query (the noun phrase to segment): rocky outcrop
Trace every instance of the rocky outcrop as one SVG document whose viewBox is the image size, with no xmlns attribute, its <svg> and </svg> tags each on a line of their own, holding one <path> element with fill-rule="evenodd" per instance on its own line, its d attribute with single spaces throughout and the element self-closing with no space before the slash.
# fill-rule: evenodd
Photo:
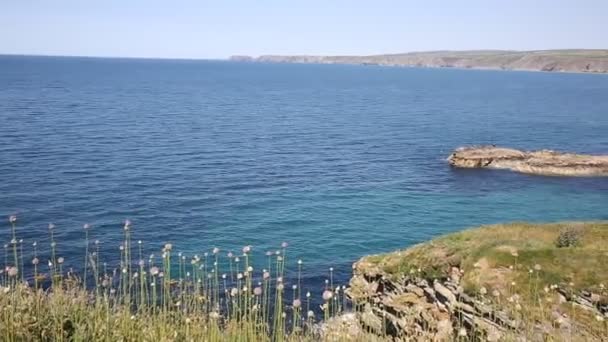
<svg viewBox="0 0 608 342">
<path fill-rule="evenodd" d="M 352 321 L 357 317 L 365 331 L 369 331 L 379 335 L 418 340 L 435 341 L 448 341 L 463 337 L 469 340 L 497 341 L 526 335 L 540 341 L 549 336 L 561 336 L 567 339 L 572 323 L 567 314 L 554 309 L 550 318 L 553 322 L 549 324 L 541 321 L 531 328 L 527 326 L 518 313 L 499 306 L 485 298 L 497 297 L 501 294 L 496 292 L 473 297 L 465 292 L 459 281 L 464 272 L 456 267 L 452 267 L 452 276 L 442 279 L 425 279 L 415 274 L 395 280 L 381 274 L 356 272 L 350 283 L 351 286 L 347 293 L 357 308 L 357 316 L 347 316 Z M 585 291 L 578 293 L 556 285 L 547 291 L 552 291 L 560 304 L 569 303 L 585 310 L 597 317 L 608 317 L 608 303 L 601 303 L 599 295 Z M 505 299 L 520 310 L 519 296 L 515 295 Z M 598 336 L 586 335 L 585 340 L 597 340 Z"/>
<path fill-rule="evenodd" d="M 565 153 L 547 150 L 528 152 L 513 149 L 490 146 L 480 146 L 476 147 L 462 147 L 454 151 L 447 159 L 451 166 L 463 168 L 477 168 L 506 169 L 523 173 L 556 176 L 608 176 L 608 156 L 596 156 Z"/>
<path fill-rule="evenodd" d="M 604 261 L 608 253 L 608 222 L 534 225 L 518 223 L 514 224 L 487 226 L 446 235 L 401 251 L 364 257 L 353 265 L 353 275 L 346 293 L 352 300 L 355 316 L 363 330 L 398 341 L 450 341 L 455 340 L 478 341 L 605 341 L 608 317 L 608 266 Z M 565 247 L 556 243 L 559 236 L 568 228 L 579 228 L 581 241 L 574 247 Z"/>
<path fill-rule="evenodd" d="M 348 64 L 420 67 L 455 68 L 509 70 L 519 70 L 557 72 L 608 73 L 608 50 L 556 50 L 522 51 L 484 50 L 476 51 L 448 51 L 414 52 L 410 53 L 363 56 L 321 56 L 299 55 L 290 56 L 278 55 L 264 55 L 254 59 L 255 61 L 266 62 L 295 63 Z"/>
</svg>

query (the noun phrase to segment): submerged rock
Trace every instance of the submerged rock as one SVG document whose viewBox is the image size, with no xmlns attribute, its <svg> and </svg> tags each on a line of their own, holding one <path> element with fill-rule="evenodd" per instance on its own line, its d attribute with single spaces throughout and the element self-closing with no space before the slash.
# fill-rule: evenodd
<svg viewBox="0 0 608 342">
<path fill-rule="evenodd" d="M 514 149 L 491 146 L 478 146 L 474 147 L 462 147 L 455 150 L 447 159 L 451 166 L 463 168 L 477 168 L 506 169 L 523 173 L 554 176 L 608 176 L 608 156 L 597 156 L 566 153 L 546 150 L 527 152 Z"/>
</svg>

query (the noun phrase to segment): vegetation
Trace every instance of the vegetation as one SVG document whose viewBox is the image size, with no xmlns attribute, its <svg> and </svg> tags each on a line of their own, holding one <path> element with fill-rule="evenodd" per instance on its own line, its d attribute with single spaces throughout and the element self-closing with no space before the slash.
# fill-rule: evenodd
<svg viewBox="0 0 608 342">
<path fill-rule="evenodd" d="M 608 222 L 590 222 L 586 223 L 535 224 L 519 223 L 488 226 L 447 235 L 400 252 L 366 257 L 356 264 L 355 274 L 365 275 L 369 279 L 389 279 L 395 287 L 417 277 L 433 281 L 437 279 L 448 281 L 459 278 L 456 296 L 469 296 L 490 312 L 500 312 L 513 321 L 515 327 L 507 328 L 505 336 L 519 337 L 523 336 L 532 339 L 603 340 L 608 334 L 608 261 Z M 354 287 L 350 290 L 364 295 L 366 289 Z M 460 311 L 454 310 L 454 319 L 458 320 Z"/>
<path fill-rule="evenodd" d="M 143 243 L 132 239 L 133 228 L 129 220 L 123 225 L 124 238 L 117 251 L 121 259 L 114 268 L 100 260 L 100 243 L 90 240 L 91 226 L 84 225 L 85 250 L 79 271 L 68 269 L 55 240 L 55 226 L 49 225 L 49 251 L 42 256 L 36 243 L 26 245 L 19 237 L 17 217 L 9 218 L 11 240 L 5 247 L 5 268 L 0 271 L 0 336 L 3 341 L 91 341 L 96 340 L 121 341 L 371 341 L 390 340 L 397 336 L 416 338 L 422 333 L 402 332 L 398 336 L 385 313 L 376 327 L 369 326 L 369 312 L 381 312 L 388 307 L 386 301 L 362 300 L 356 283 L 351 281 L 351 288 L 335 286 L 331 268 L 322 293 L 312 294 L 301 287 L 302 261 L 295 262 L 298 276 L 288 282 L 285 275 L 288 246 L 284 242 L 277 251 L 267 253 L 261 269 L 254 265 L 251 246 L 245 246 L 238 255 L 223 252 L 216 248 L 207 253 L 190 257 L 176 252 L 174 245 L 166 244 L 159 255 L 144 256 Z M 382 279 L 382 288 L 374 288 L 392 299 L 403 311 L 389 314 L 403 316 L 407 322 L 416 322 L 416 318 L 408 316 L 408 305 L 415 303 L 431 308 L 410 293 L 395 297 L 391 292 L 405 279 L 445 280 L 454 277 L 454 268 L 458 268 L 463 295 L 468 294 L 484 306 L 497 307 L 520 325 L 502 337 L 514 340 L 522 336 L 532 340 L 545 338 L 594 340 L 608 335 L 604 312 L 608 313 L 608 262 L 608 223 L 536 225 L 526 224 L 497 225 L 451 234 L 400 252 L 366 257 L 356 263 L 355 273 Z M 472 332 L 470 327 L 455 325 L 452 338 L 462 340 L 474 340 L 488 336 Z M 427 324 L 422 328 L 432 334 L 436 329 Z"/>
<path fill-rule="evenodd" d="M 50 255 L 44 255 L 44 264 L 35 241 L 31 246 L 31 259 L 26 261 L 27 249 L 23 240 L 19 240 L 16 216 L 10 216 L 11 242 L 5 246 L 5 268 L 0 273 L 0 336 L 3 341 L 41 340 L 46 341 L 91 341 L 95 340 L 116 341 L 253 341 L 318 340 L 320 331 L 315 326 L 317 316 L 327 320 L 341 313 L 347 305 L 343 287 L 330 288 L 334 282 L 331 270 L 322 295 L 323 303 L 320 309 L 314 310 L 311 293 L 302 291 L 300 284 L 303 261 L 297 261 L 297 278 L 290 287 L 285 279 L 287 243 L 282 243 L 278 251 L 267 252 L 265 269 L 253 267 L 251 246 L 242 247 L 242 254 L 223 253 L 216 247 L 209 253 L 187 257 L 181 253 L 175 253 L 173 244 L 165 244 L 159 259 L 153 255 L 144 258 L 142 241 L 132 242 L 132 224 L 127 220 L 124 225 L 124 239 L 116 252 L 120 254 L 120 263 L 114 268 L 100 260 L 100 243 L 89 241 L 89 225 L 84 225 L 85 249 L 80 275 L 71 269 L 64 269 L 65 261 L 57 247 L 54 224 L 49 225 Z"/>
</svg>

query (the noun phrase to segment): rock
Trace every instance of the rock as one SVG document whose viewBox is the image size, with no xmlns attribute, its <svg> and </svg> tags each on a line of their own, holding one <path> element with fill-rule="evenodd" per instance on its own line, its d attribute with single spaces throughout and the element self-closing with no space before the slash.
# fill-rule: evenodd
<svg viewBox="0 0 608 342">
<path fill-rule="evenodd" d="M 443 304 L 450 306 L 454 305 L 457 301 L 456 297 L 450 290 L 443 286 L 440 282 L 436 281 L 434 284 L 434 289 L 436 293 L 437 294 L 438 294 L 440 298 L 444 299 Z"/>
<path fill-rule="evenodd" d="M 598 156 L 564 153 L 546 150 L 530 152 L 526 152 L 508 148 L 504 148 L 492 146 L 482 146 L 478 147 L 463 147 L 456 150 L 448 157 L 448 161 L 451 166 L 463 168 L 479 168 L 506 169 L 518 172 L 533 174 L 559 176 L 608 176 L 608 156 Z"/>
<path fill-rule="evenodd" d="M 421 288 L 417 286 L 412 284 L 408 284 L 405 288 L 408 292 L 411 292 L 415 294 L 419 297 L 423 297 L 424 296 L 424 292 Z"/>
</svg>

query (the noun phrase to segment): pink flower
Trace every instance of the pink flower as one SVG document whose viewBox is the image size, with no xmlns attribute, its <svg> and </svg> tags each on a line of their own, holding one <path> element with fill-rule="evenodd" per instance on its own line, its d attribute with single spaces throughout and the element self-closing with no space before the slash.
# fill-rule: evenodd
<svg viewBox="0 0 608 342">
<path fill-rule="evenodd" d="M 15 223 L 17 220 L 17 216 L 15 215 L 10 215 L 9 218 L 9 222 L 11 223 Z"/>
<path fill-rule="evenodd" d="M 214 248 L 213 249 L 213 254 L 218 254 L 220 251 L 220 249 L 216 247 Z"/>
<path fill-rule="evenodd" d="M 253 293 L 254 291 L 254 295 L 259 296 L 262 294 L 262 288 L 260 287 L 255 287 Z"/>
<path fill-rule="evenodd" d="M 90 229 L 90 224 L 87 223 L 83 225 L 83 229 L 86 230 Z"/>
<path fill-rule="evenodd" d="M 128 230 L 129 229 L 131 225 L 131 221 L 128 219 L 127 218 L 124 222 L 124 230 Z"/>
<path fill-rule="evenodd" d="M 232 258 L 233 257 L 233 253 L 231 252 L 230 252 L 227 254 L 228 258 Z"/>
<path fill-rule="evenodd" d="M 293 300 L 292 306 L 295 308 L 300 308 L 301 306 L 301 301 L 298 299 L 294 299 L 296 300 Z"/>
<path fill-rule="evenodd" d="M 150 268 L 150 274 L 154 276 L 159 274 L 159 268 L 155 266 Z"/>
<path fill-rule="evenodd" d="M 269 278 L 270 277 L 270 273 L 268 272 L 264 272 L 263 275 L 263 279 L 265 280 Z"/>
<path fill-rule="evenodd" d="M 243 247 L 243 253 L 249 253 L 251 250 L 251 246 L 247 246 Z"/>
<path fill-rule="evenodd" d="M 8 268 L 8 274 L 10 277 L 14 277 L 17 276 L 18 272 L 18 271 L 17 267 L 13 267 L 15 266 Z"/>
<path fill-rule="evenodd" d="M 39 259 L 37 258 L 33 258 L 32 260 L 32 264 L 34 265 L 38 265 L 39 261 Z"/>
<path fill-rule="evenodd" d="M 327 290 L 325 291 L 324 291 L 322 296 L 325 301 L 329 301 L 333 296 L 333 295 L 332 291 Z"/>
<path fill-rule="evenodd" d="M 288 247 L 288 243 L 286 242 L 282 242 L 281 247 L 283 248 L 287 248 Z"/>
</svg>

